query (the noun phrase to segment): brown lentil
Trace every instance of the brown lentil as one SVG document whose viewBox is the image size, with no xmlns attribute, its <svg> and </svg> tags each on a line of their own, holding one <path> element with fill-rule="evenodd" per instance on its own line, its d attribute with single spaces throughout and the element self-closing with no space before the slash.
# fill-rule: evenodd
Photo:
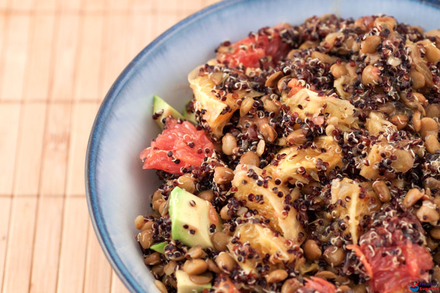
<svg viewBox="0 0 440 293">
<path fill-rule="evenodd" d="M 393 31 L 397 24 L 395 19 L 392 17 L 387 16 L 383 17 L 379 17 L 374 20 L 374 26 L 379 26 L 383 29 L 387 29 L 391 31 Z"/>
<path fill-rule="evenodd" d="M 403 206 L 406 208 L 408 208 L 412 206 L 419 200 L 423 197 L 424 194 L 425 193 L 416 188 L 413 188 L 408 191 L 405 197 L 403 202 Z"/>
<path fill-rule="evenodd" d="M 416 100 L 418 102 L 422 105 L 425 106 L 426 106 L 430 103 L 428 101 L 423 94 L 417 92 L 413 92 L 412 94 L 413 96 Z"/>
<path fill-rule="evenodd" d="M 410 76 L 413 82 L 412 88 L 415 89 L 420 89 L 424 87 L 425 85 L 425 78 L 423 74 L 415 70 L 411 70 L 410 72 Z"/>
<path fill-rule="evenodd" d="M 339 291 L 340 289 L 343 293 L 344 292 L 350 291 L 351 293 L 351 288 L 350 287 L 346 285 L 343 285 L 339 287 Z"/>
<path fill-rule="evenodd" d="M 227 206 L 225 206 L 221 209 L 220 213 L 220 217 L 224 220 L 229 220 L 231 219 L 231 215 L 228 212 L 229 210 Z"/>
<path fill-rule="evenodd" d="M 190 275 L 189 278 L 192 282 L 198 285 L 202 285 L 210 283 L 212 281 L 213 277 L 212 273 L 208 272 L 205 272 L 205 273 L 198 275 Z"/>
<path fill-rule="evenodd" d="M 254 99 L 250 97 L 245 97 L 247 98 L 244 98 L 241 104 L 240 109 L 240 115 L 241 117 L 245 116 L 249 112 L 253 105 L 254 101 Z"/>
<path fill-rule="evenodd" d="M 159 280 L 155 280 L 155 282 L 154 283 L 158 290 L 162 293 L 168 293 L 168 290 L 167 290 L 165 285 L 160 281 Z"/>
<path fill-rule="evenodd" d="M 187 253 L 187 255 L 191 258 L 196 259 L 200 258 L 204 258 L 206 257 L 206 253 L 203 250 L 200 245 L 195 245 L 197 246 L 193 246 Z"/>
<path fill-rule="evenodd" d="M 199 259 L 190 259 L 185 262 L 183 266 L 183 270 L 189 275 L 198 275 L 206 271 L 208 267 L 207 263 L 203 260 Z"/>
<path fill-rule="evenodd" d="M 379 198 L 382 202 L 389 202 L 391 199 L 391 195 L 389 190 L 385 182 L 383 181 L 375 181 L 372 186 L 373 186 L 374 191 L 375 191 Z"/>
<path fill-rule="evenodd" d="M 434 37 L 436 38 L 440 37 L 440 29 L 436 29 L 426 32 L 425 33 L 426 36 L 430 37 Z"/>
<path fill-rule="evenodd" d="M 212 234 L 211 239 L 212 243 L 217 251 L 226 251 L 227 249 L 227 244 L 229 243 L 230 237 L 224 232 L 216 232 Z"/>
<path fill-rule="evenodd" d="M 142 226 L 141 231 L 149 229 L 151 230 L 153 228 L 154 222 L 152 221 L 146 221 L 148 222 L 144 222 L 146 223 Z"/>
<path fill-rule="evenodd" d="M 134 222 L 135 224 L 135 226 L 137 230 L 141 230 L 145 223 L 145 218 L 141 215 L 140 215 L 136 217 Z"/>
<path fill-rule="evenodd" d="M 153 243 L 153 232 L 151 229 L 147 229 L 142 231 L 138 234 L 138 239 L 143 249 L 148 249 Z"/>
<path fill-rule="evenodd" d="M 153 253 L 147 256 L 144 260 L 145 264 L 148 265 L 153 266 L 159 264 L 161 262 L 160 253 L 156 252 Z"/>
<path fill-rule="evenodd" d="M 278 82 L 284 75 L 281 71 L 278 71 L 268 77 L 265 83 L 265 86 L 268 87 L 272 87 L 276 86 Z"/>
<path fill-rule="evenodd" d="M 318 43 L 320 42 L 314 41 L 309 41 L 309 40 L 304 42 L 300 45 L 299 49 L 307 49 L 315 47 L 320 44 Z"/>
<path fill-rule="evenodd" d="M 400 130 L 404 128 L 405 128 L 408 123 L 409 118 L 407 116 L 403 115 L 394 115 L 390 117 L 390 122 L 396 125 L 397 129 Z"/>
<path fill-rule="evenodd" d="M 431 236 L 427 236 L 426 239 L 426 247 L 430 249 L 430 251 L 434 251 L 439 245 L 440 244 L 439 241 L 433 239 Z"/>
<path fill-rule="evenodd" d="M 412 119 L 413 125 L 413 127 L 416 132 L 419 132 L 421 128 L 421 113 L 419 111 L 415 111 L 413 115 L 413 121 Z"/>
<path fill-rule="evenodd" d="M 177 266 L 178 266 L 177 262 L 173 261 L 171 261 L 165 265 L 164 268 L 164 273 L 167 275 L 172 275 L 175 271 Z"/>
<path fill-rule="evenodd" d="M 435 154 L 439 149 L 440 151 L 440 144 L 437 138 L 433 135 L 428 135 L 425 139 L 425 144 L 426 150 L 431 154 Z"/>
<path fill-rule="evenodd" d="M 162 282 L 167 285 L 171 285 L 173 288 L 177 288 L 177 283 L 175 279 L 174 280 L 173 276 L 164 275 L 162 278 Z"/>
<path fill-rule="evenodd" d="M 335 33 L 331 33 L 326 36 L 323 42 L 323 47 L 327 49 L 326 50 L 328 53 L 330 50 L 334 48 L 336 41 L 337 38 L 343 37 L 343 33 L 341 32 L 333 32 Z"/>
<path fill-rule="evenodd" d="M 152 202 L 154 202 L 160 199 L 163 199 L 163 196 L 161 190 L 156 190 L 153 195 L 151 201 Z"/>
<path fill-rule="evenodd" d="M 418 44 L 422 44 L 426 50 L 426 55 L 425 55 L 429 62 L 434 63 L 438 63 L 436 62 L 440 61 L 440 51 L 431 41 L 427 40 L 422 40 L 424 41 L 419 41 Z"/>
<path fill-rule="evenodd" d="M 195 191 L 195 185 L 194 178 L 192 178 L 190 174 L 184 174 L 177 179 L 178 187 L 184 189 L 190 193 L 194 193 Z"/>
<path fill-rule="evenodd" d="M 416 214 L 420 221 L 423 222 L 434 222 L 439 220 L 440 219 L 440 215 L 436 209 L 436 205 L 432 202 L 426 200 L 419 209 Z"/>
<path fill-rule="evenodd" d="M 156 265 L 151 268 L 151 273 L 156 277 L 154 278 L 158 278 L 164 275 L 164 266 L 161 264 L 157 264 L 159 265 Z"/>
<path fill-rule="evenodd" d="M 281 289 L 281 293 L 294 293 L 302 286 L 300 282 L 296 279 L 292 278 L 291 279 L 287 279 L 283 284 L 282 288 Z"/>
<path fill-rule="evenodd" d="M 302 130 L 303 129 L 298 129 L 294 131 L 287 136 L 287 141 L 289 145 L 300 145 L 304 144 L 307 140 Z"/>
<path fill-rule="evenodd" d="M 199 192 L 197 196 L 205 200 L 210 202 L 214 200 L 214 194 L 212 190 L 206 190 Z"/>
<path fill-rule="evenodd" d="M 428 177 L 430 178 L 426 178 L 424 182 L 424 186 L 425 188 L 436 189 L 440 189 L 440 180 L 434 179 L 436 178 Z"/>
<path fill-rule="evenodd" d="M 423 139 L 424 139 L 429 135 L 431 135 L 435 137 L 436 138 L 438 138 L 438 127 L 437 122 L 433 119 L 429 117 L 425 117 L 421 119 L 421 124 L 420 131 L 419 131 Z"/>
<path fill-rule="evenodd" d="M 371 65 L 369 65 L 365 67 L 362 73 L 362 83 L 365 85 L 375 84 L 378 83 L 378 74 L 377 72 L 378 68 Z"/>
<path fill-rule="evenodd" d="M 166 202 L 165 200 L 161 198 L 162 199 L 159 199 L 155 201 L 154 201 L 152 205 L 154 210 L 159 211 L 159 207 L 165 202 Z"/>
<path fill-rule="evenodd" d="M 285 280 L 288 276 L 287 270 L 279 269 L 273 271 L 266 276 L 266 279 L 268 283 L 277 283 Z"/>
<path fill-rule="evenodd" d="M 215 169 L 213 181 L 217 184 L 227 184 L 231 182 L 234 177 L 234 172 L 230 168 L 224 167 L 216 167 Z"/>
<path fill-rule="evenodd" d="M 376 52 L 378 47 L 381 42 L 381 38 L 378 36 L 372 35 L 374 36 L 367 36 L 363 42 L 361 44 L 361 52 L 365 54 L 369 53 L 373 53 Z"/>
<path fill-rule="evenodd" d="M 328 271 L 320 271 L 315 274 L 316 277 L 322 278 L 327 280 L 330 279 L 336 279 L 337 277 L 337 276 L 334 272 Z"/>
<path fill-rule="evenodd" d="M 332 266 L 332 267 L 340 265 L 345 258 L 345 251 L 341 248 L 339 248 L 335 246 L 331 246 L 327 248 L 326 248 L 324 252 L 323 256 L 326 262 Z"/>
<path fill-rule="evenodd" d="M 216 257 L 215 262 L 219 268 L 223 270 L 223 271 L 230 272 L 232 271 L 234 267 L 236 262 L 235 261 L 229 253 L 225 252 L 222 252 Z"/>
<path fill-rule="evenodd" d="M 266 123 L 261 125 L 260 130 L 261 134 L 262 134 L 266 141 L 270 142 L 274 142 L 277 137 L 277 133 L 275 129 L 271 126 L 268 124 Z"/>
<path fill-rule="evenodd" d="M 315 51 L 313 53 L 312 51 L 311 57 L 314 58 L 318 59 L 322 62 L 324 63 L 333 64 L 336 60 L 336 58 L 332 57 L 329 55 Z"/>
<path fill-rule="evenodd" d="M 277 84 L 277 87 L 280 92 L 286 87 L 287 87 L 287 83 L 288 83 L 291 77 L 289 76 L 285 76 L 279 80 Z"/>
<path fill-rule="evenodd" d="M 429 104 L 426 109 L 426 115 L 427 117 L 436 118 L 440 117 L 440 104 Z"/>
<path fill-rule="evenodd" d="M 209 270 L 217 274 L 220 274 L 222 272 L 218 267 L 215 262 L 211 259 L 207 259 L 206 261 L 208 266 L 208 270 Z"/>
<path fill-rule="evenodd" d="M 235 137 L 232 134 L 228 133 L 222 138 L 222 150 L 224 154 L 228 155 L 232 155 L 234 150 L 237 146 L 237 141 Z"/>
<path fill-rule="evenodd" d="M 264 102 L 264 109 L 268 111 L 269 112 L 274 113 L 276 115 L 280 112 L 280 108 L 271 100 L 270 99 L 266 99 Z"/>
<path fill-rule="evenodd" d="M 303 248 L 304 250 L 305 255 L 308 260 L 313 261 L 317 260 L 321 257 L 322 253 L 319 247 L 316 242 L 316 241 L 310 239 L 306 241 Z"/>
<path fill-rule="evenodd" d="M 241 156 L 240 160 L 240 164 L 244 164 L 256 166 L 258 167 L 260 163 L 260 160 L 258 156 L 255 152 L 251 151 L 247 152 Z"/>
<path fill-rule="evenodd" d="M 159 207 L 158 211 L 161 215 L 162 216 L 166 215 L 168 212 L 168 201 L 164 201 Z"/>
<path fill-rule="evenodd" d="M 256 153 L 260 158 L 263 154 L 265 149 L 265 142 L 264 140 L 260 140 L 258 144 L 257 143 L 257 148 Z"/>
</svg>

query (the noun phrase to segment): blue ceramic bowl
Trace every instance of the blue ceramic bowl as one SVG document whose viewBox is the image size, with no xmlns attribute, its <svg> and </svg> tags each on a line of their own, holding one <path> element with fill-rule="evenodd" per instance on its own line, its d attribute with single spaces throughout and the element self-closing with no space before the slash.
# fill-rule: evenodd
<svg viewBox="0 0 440 293">
<path fill-rule="evenodd" d="M 185 19 L 164 33 L 143 50 L 127 67 L 115 82 L 105 98 L 97 115 L 90 137 L 86 165 L 86 187 L 90 214 L 95 231 L 102 247 L 113 268 L 131 292 L 159 292 L 154 285 L 154 279 L 145 265 L 138 245 L 134 237 L 137 232 L 134 226 L 134 218 L 140 214 L 146 215 L 150 212 L 149 204 L 150 196 L 160 184 L 153 170 L 142 170 L 139 154 L 158 133 L 158 127 L 152 119 L 152 98 L 155 93 L 165 99 L 177 109 L 183 109 L 185 102 L 193 96 L 187 81 L 187 74 L 195 67 L 214 57 L 214 50 L 219 43 L 227 39 L 234 41 L 244 37 L 251 31 L 255 31 L 264 26 L 272 26 L 282 22 L 298 24 L 313 15 L 333 13 L 346 17 L 357 18 L 361 16 L 382 13 L 394 16 L 400 21 L 420 26 L 426 30 L 439 28 L 440 5 L 438 1 L 382 0 L 357 1 L 353 0 L 254 0 L 227 0 L 207 8 Z"/>
</svg>

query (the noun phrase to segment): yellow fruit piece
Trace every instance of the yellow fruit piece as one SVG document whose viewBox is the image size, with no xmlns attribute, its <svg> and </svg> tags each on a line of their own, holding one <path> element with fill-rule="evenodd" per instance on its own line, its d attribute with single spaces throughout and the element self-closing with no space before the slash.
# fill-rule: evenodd
<svg viewBox="0 0 440 293">
<path fill-rule="evenodd" d="M 384 176 L 380 174 L 377 165 L 384 159 L 388 159 L 395 155 L 396 159 L 392 161 L 391 165 L 392 169 L 396 172 L 400 172 L 405 173 L 413 167 L 415 158 L 414 157 L 414 151 L 410 149 L 401 149 L 394 146 L 390 144 L 386 139 L 382 137 L 382 141 L 372 146 L 365 160 L 361 164 L 361 168 L 360 175 L 368 179 L 377 179 Z M 405 144 L 405 141 L 401 141 L 400 144 Z M 385 157 L 383 158 L 381 154 L 385 154 Z"/>
<path fill-rule="evenodd" d="M 425 82 L 425 86 L 431 89 L 434 85 L 432 74 L 428 66 L 427 67 L 426 53 L 424 57 L 422 57 L 421 49 L 417 44 L 412 42 L 409 40 L 407 40 L 405 45 L 405 49 L 409 49 L 411 58 L 412 60 L 412 64 L 415 64 L 415 70 L 423 75 Z"/>
<path fill-rule="evenodd" d="M 246 201 L 246 206 L 250 209 L 257 210 L 259 214 L 265 218 L 270 220 L 269 225 L 276 231 L 280 232 L 286 239 L 290 239 L 296 244 L 300 244 L 304 239 L 304 237 L 298 237 L 299 232 L 304 234 L 304 230 L 296 218 L 297 212 L 292 206 L 289 210 L 285 210 L 284 200 L 290 193 L 288 188 L 284 186 L 275 184 L 274 179 L 269 176 L 261 169 L 257 167 L 249 165 L 238 165 L 236 169 L 234 178 L 232 182 L 232 186 L 238 188 L 234 195 L 237 199 Z M 294 201 L 295 192 L 300 190 L 295 190 L 290 196 L 294 195 L 290 201 Z"/>
<path fill-rule="evenodd" d="M 381 162 L 382 158 L 380 154 L 380 149 L 381 151 L 382 147 L 378 145 L 374 145 L 371 149 L 366 159 L 362 164 L 361 168 L 360 175 L 368 179 L 376 179 L 380 177 L 379 172 L 375 166 L 376 165 L 380 162 Z"/>
<path fill-rule="evenodd" d="M 397 127 L 393 124 L 387 120 L 385 118 L 383 114 L 379 112 L 374 111 L 370 113 L 369 118 L 367 118 L 366 127 L 369 132 L 370 135 L 374 135 L 376 136 L 382 134 L 390 134 L 397 131 Z"/>
<path fill-rule="evenodd" d="M 306 118 L 312 119 L 320 114 L 324 114 L 328 119 L 333 117 L 338 118 L 338 125 L 346 127 L 357 126 L 355 117 L 353 116 L 355 107 L 348 101 L 329 96 L 319 96 L 316 92 L 306 89 L 302 89 L 290 98 L 288 97 L 287 93 L 283 93 L 282 98 L 282 102 L 290 107 L 290 111 L 298 113 L 300 118 L 304 120 Z"/>
<path fill-rule="evenodd" d="M 351 94 L 345 91 L 344 90 L 344 85 L 351 84 L 356 80 L 356 78 L 349 75 L 344 75 L 334 81 L 334 87 L 336 90 L 339 96 L 344 99 L 347 99 L 351 97 Z"/>
<path fill-rule="evenodd" d="M 262 95 L 254 91 L 248 92 L 244 90 L 238 90 L 233 93 L 227 93 L 214 88 L 218 84 L 214 81 L 220 82 L 222 79 L 221 72 L 215 72 L 216 76 L 202 75 L 204 76 L 199 75 L 199 66 L 188 75 L 188 80 L 193 91 L 195 99 L 194 106 L 195 111 L 201 111 L 203 120 L 202 125 L 212 133 L 215 137 L 220 138 L 223 136 L 223 128 L 230 120 L 234 112 L 240 108 L 237 102 L 245 96 L 249 96 L 252 97 Z M 226 96 L 226 100 L 222 100 L 222 96 Z"/>
<path fill-rule="evenodd" d="M 319 181 L 318 175 L 319 169 L 317 166 L 319 159 L 328 164 L 325 171 L 327 173 L 336 167 L 341 167 L 343 166 L 341 150 L 336 141 L 331 136 L 322 136 L 315 139 L 314 144 L 317 147 L 309 147 L 305 149 L 295 146 L 283 149 L 277 154 L 276 159 L 265 168 L 274 179 L 278 178 L 285 182 L 289 182 L 293 184 L 299 181 L 307 184 L 313 180 Z"/>
<path fill-rule="evenodd" d="M 255 267 L 267 254 L 270 255 L 269 259 L 269 264 L 275 266 L 275 265 L 282 266 L 284 264 L 293 262 L 297 257 L 297 252 L 302 252 L 298 245 L 294 249 L 294 245 L 289 241 L 269 228 L 260 224 L 246 223 L 238 228 L 235 233 L 233 238 L 235 243 L 229 242 L 228 247 L 231 254 L 242 268 L 244 270 L 248 272 L 252 271 L 255 272 Z M 246 257 L 242 257 L 242 252 L 245 252 L 245 255 L 253 254 L 252 259 L 246 259 Z"/>
<path fill-rule="evenodd" d="M 381 206 L 375 204 L 371 205 L 371 197 L 374 197 L 373 203 L 377 203 L 380 202 L 374 192 L 369 192 L 365 189 L 365 193 L 361 196 L 361 186 L 356 182 L 347 178 L 343 178 L 342 180 L 338 179 L 332 181 L 331 190 L 331 200 L 332 204 L 336 204 L 336 208 L 332 212 L 332 216 L 336 219 L 340 219 L 345 220 L 348 226 L 346 231 L 351 234 L 352 240 L 354 244 L 357 244 L 363 228 L 358 226 L 364 215 L 370 215 L 373 208 L 376 209 Z"/>
</svg>

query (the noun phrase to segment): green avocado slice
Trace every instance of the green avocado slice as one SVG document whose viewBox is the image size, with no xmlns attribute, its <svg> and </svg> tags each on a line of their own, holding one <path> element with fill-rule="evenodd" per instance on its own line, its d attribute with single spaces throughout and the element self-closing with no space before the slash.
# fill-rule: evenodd
<svg viewBox="0 0 440 293">
<path fill-rule="evenodd" d="M 184 119 L 184 117 L 176 110 L 166 102 L 162 99 L 156 95 L 154 95 L 153 98 L 153 112 L 156 119 L 157 116 L 156 122 L 162 130 L 164 126 L 164 118 L 166 118 L 170 116 L 176 119 Z"/>
<path fill-rule="evenodd" d="M 197 124 L 196 120 L 195 113 L 194 113 L 187 111 L 187 110 L 186 106 L 183 111 L 183 115 L 184 119 L 194 124 L 195 125 Z"/>
<path fill-rule="evenodd" d="M 185 272 L 181 270 L 177 270 L 176 273 L 177 285 L 177 289 L 178 293 L 186 293 L 203 292 L 204 289 L 211 289 L 212 285 L 210 283 L 202 285 L 197 284 L 191 281 L 188 274 Z"/>
<path fill-rule="evenodd" d="M 163 242 L 157 243 L 151 246 L 150 249 L 151 249 L 162 254 L 163 254 L 165 250 L 165 246 L 169 243 L 165 241 L 166 242 Z"/>
<path fill-rule="evenodd" d="M 201 245 L 202 248 L 213 247 L 211 240 L 211 234 L 210 230 L 212 224 L 216 225 L 216 230 L 221 230 L 222 226 L 221 220 L 211 203 L 194 195 L 176 186 L 172 191 L 169 200 L 169 212 L 171 223 L 171 235 L 173 239 L 182 241 L 182 243 L 191 247 L 197 245 Z"/>
</svg>

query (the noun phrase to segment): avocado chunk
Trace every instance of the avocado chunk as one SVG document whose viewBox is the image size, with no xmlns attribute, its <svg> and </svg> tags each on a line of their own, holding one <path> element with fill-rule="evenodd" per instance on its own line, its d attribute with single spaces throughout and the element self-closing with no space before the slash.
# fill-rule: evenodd
<svg viewBox="0 0 440 293">
<path fill-rule="evenodd" d="M 184 119 L 190 122 L 195 125 L 197 124 L 196 119 L 195 113 L 189 112 L 186 106 L 183 111 L 183 115 Z"/>
<path fill-rule="evenodd" d="M 176 272 L 177 286 L 177 292 L 180 293 L 188 293 L 201 292 L 205 289 L 209 290 L 212 286 L 210 283 L 202 285 L 197 284 L 193 282 L 189 279 L 189 275 L 185 272 L 181 270 L 177 270 Z"/>
<path fill-rule="evenodd" d="M 192 194 L 176 186 L 172 191 L 169 200 L 169 212 L 171 223 L 171 235 L 173 239 L 182 241 L 182 243 L 191 247 L 197 245 L 201 245 L 202 248 L 213 247 L 211 240 L 210 226 L 214 224 L 217 230 L 221 229 L 222 223 L 217 213 L 211 204 L 211 203 Z"/>
<path fill-rule="evenodd" d="M 150 249 L 151 249 L 162 254 L 163 254 L 165 250 L 165 246 L 169 243 L 165 241 L 166 242 L 163 242 L 157 243 L 151 246 Z"/>
<path fill-rule="evenodd" d="M 157 117 L 156 121 L 160 128 L 163 129 L 164 125 L 163 120 L 168 117 L 170 116 L 176 119 L 184 119 L 184 118 L 181 114 L 162 99 L 156 95 L 154 95 L 153 100 L 153 112 L 155 115 L 154 119 L 155 118 Z"/>
</svg>

